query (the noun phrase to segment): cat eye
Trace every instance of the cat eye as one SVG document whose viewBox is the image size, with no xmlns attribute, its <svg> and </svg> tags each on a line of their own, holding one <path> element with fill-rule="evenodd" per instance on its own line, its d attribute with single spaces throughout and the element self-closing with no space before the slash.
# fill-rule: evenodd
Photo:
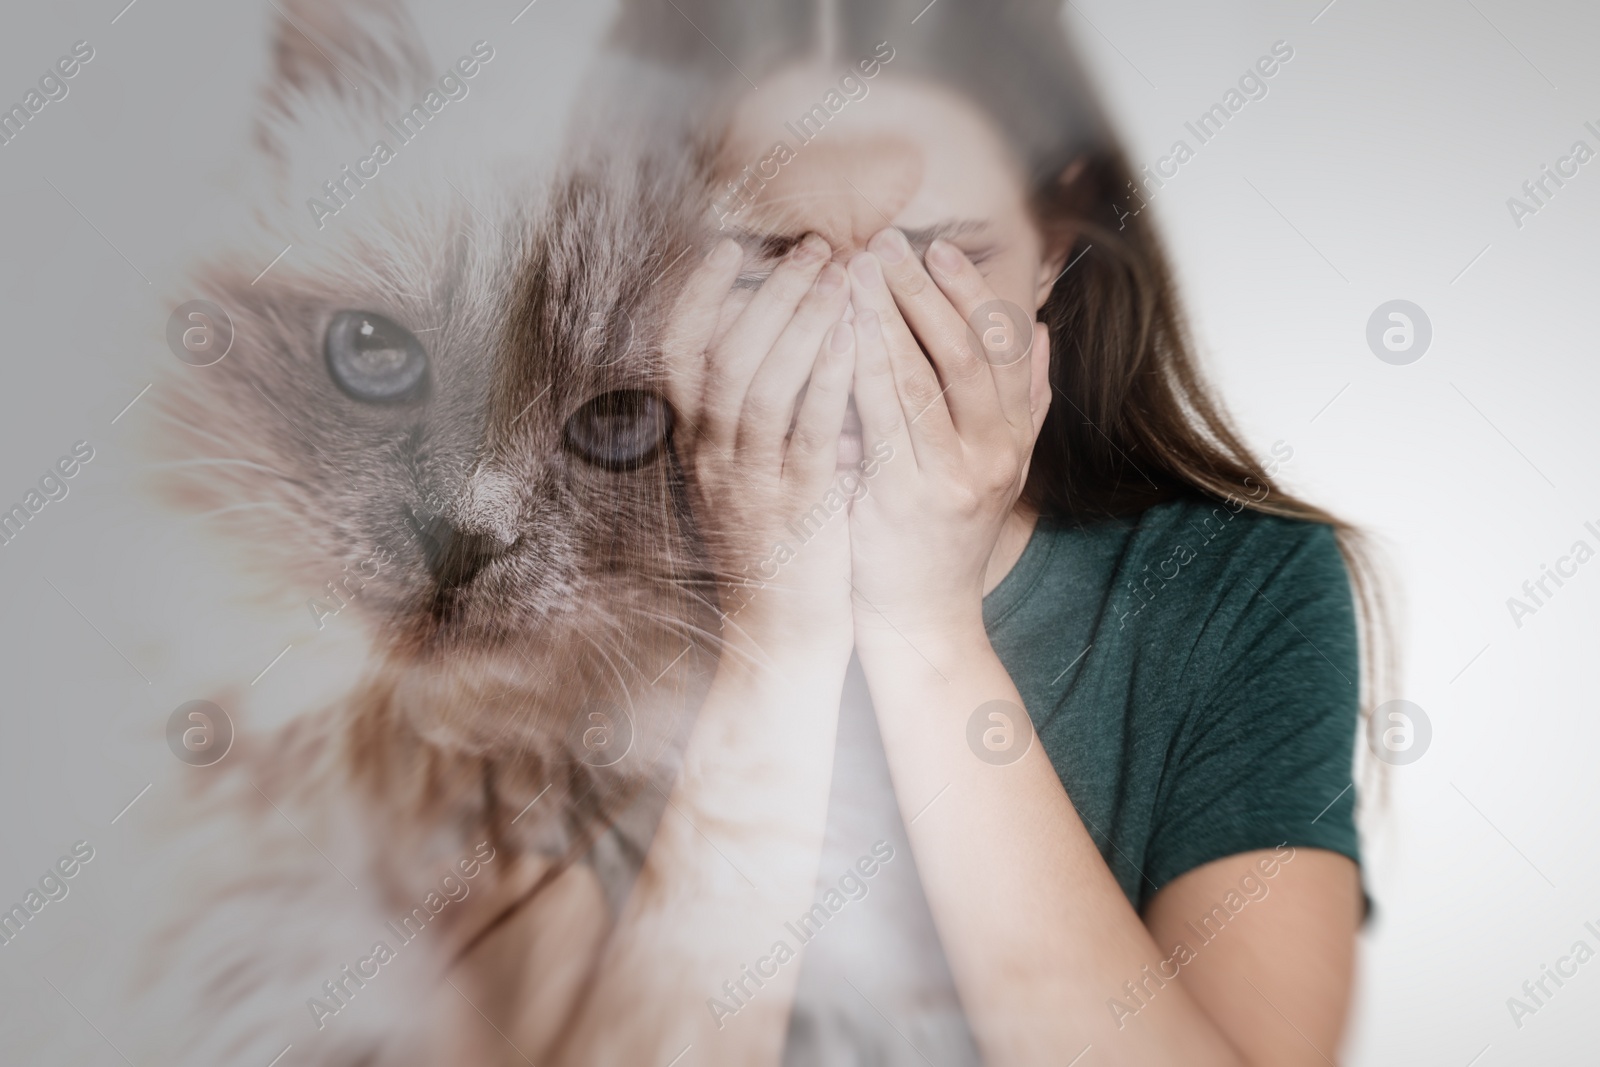
<svg viewBox="0 0 1600 1067">
<path fill-rule="evenodd" d="M 422 392 L 427 376 L 428 358 L 421 344 L 411 332 L 384 316 L 362 311 L 343 311 L 335 315 L 327 330 L 325 341 L 325 356 L 330 375 L 341 390 L 354 399 L 370 403 L 394 403 L 414 399 Z"/>
<path fill-rule="evenodd" d="M 588 401 L 573 414 L 566 424 L 565 439 L 568 447 L 585 460 L 604 469 L 618 471 L 639 468 L 654 459 L 668 437 L 672 423 L 672 410 L 661 396 L 641 390 L 619 390 L 598 395 Z"/>
</svg>

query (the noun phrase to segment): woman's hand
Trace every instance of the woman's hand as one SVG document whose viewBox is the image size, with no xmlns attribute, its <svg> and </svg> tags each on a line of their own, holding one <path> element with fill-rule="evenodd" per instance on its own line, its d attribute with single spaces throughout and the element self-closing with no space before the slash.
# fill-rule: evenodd
<svg viewBox="0 0 1600 1067">
<path fill-rule="evenodd" d="M 972 263 L 952 243 L 936 240 L 929 250 L 930 275 L 898 229 L 880 231 L 850 265 L 856 347 L 855 396 L 867 448 L 894 450 L 851 511 L 850 526 L 857 643 L 865 653 L 879 643 L 920 645 L 919 635 L 936 648 L 983 636 L 981 609 L 985 571 L 996 541 L 1023 488 L 1033 446 L 1048 406 L 1048 331 L 1026 312 L 999 301 Z"/>
<path fill-rule="evenodd" d="M 742 263 L 737 244 L 724 240 L 694 274 L 674 310 L 665 342 L 677 419 L 674 442 L 692 480 L 697 518 L 722 583 L 723 655 L 684 748 L 681 767 L 638 877 L 562 1046 L 541 1063 L 674 1063 L 691 1046 L 695 1064 L 779 1065 L 800 970 L 794 964 L 767 978 L 730 1022 L 708 1002 L 771 947 L 782 922 L 811 906 L 825 833 L 841 691 L 852 645 L 848 525 L 842 508 L 801 538 L 795 531 L 832 482 L 853 371 L 853 331 L 841 321 L 849 296 L 846 276 L 820 238 L 809 237 L 751 297 L 729 294 Z"/>
<path fill-rule="evenodd" d="M 841 319 L 850 295 L 844 268 L 828 262 L 830 247 L 813 234 L 800 243 L 744 305 L 730 292 L 741 265 L 740 247 L 730 239 L 717 244 L 689 282 L 674 311 L 666 347 L 673 401 L 679 416 L 674 440 L 690 475 L 696 499 L 696 515 L 717 573 L 725 639 L 762 659 L 821 648 L 847 655 L 851 645 L 848 529 L 844 515 L 807 527 L 803 517 L 828 490 L 835 466 L 853 370 L 854 333 Z"/>
<path fill-rule="evenodd" d="M 981 625 L 984 578 L 995 544 L 1024 484 L 1033 444 L 1048 406 L 1048 336 L 1024 311 L 1000 303 L 972 265 L 955 247 L 937 241 L 929 250 L 930 275 L 895 231 L 884 231 L 850 264 L 857 339 L 856 399 L 867 441 L 888 440 L 894 449 L 850 514 L 857 642 L 901 812 L 926 811 L 906 825 L 918 872 L 980 1054 L 987 1064 L 1062 1064 L 1084 1056 L 1104 1063 L 1237 1065 L 1239 1057 L 1192 997 L 1171 985 L 1138 1024 L 1120 1032 L 1106 1008 L 1107 997 L 1162 956 L 1098 851 L 1042 746 L 1033 743 L 1014 761 L 998 767 L 975 755 L 967 730 L 975 714 L 997 701 L 1025 713 L 1022 698 Z"/>
</svg>

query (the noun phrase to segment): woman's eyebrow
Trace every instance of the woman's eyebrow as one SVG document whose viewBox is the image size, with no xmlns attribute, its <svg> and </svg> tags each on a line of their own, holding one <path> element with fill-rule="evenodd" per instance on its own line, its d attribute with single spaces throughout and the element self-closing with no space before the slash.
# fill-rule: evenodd
<svg viewBox="0 0 1600 1067">
<path fill-rule="evenodd" d="M 941 221 L 924 227 L 908 228 L 901 230 L 913 248 L 924 251 L 935 239 L 951 240 L 985 232 L 992 225 L 986 220 L 976 219 L 956 220 Z M 735 229 L 729 235 L 759 259 L 779 259 L 801 242 L 809 231 L 781 234 L 775 234 L 752 230 Z"/>
<path fill-rule="evenodd" d="M 801 242 L 808 231 L 791 234 L 773 234 L 756 231 L 735 229 L 729 235 L 748 251 L 761 260 L 781 258 Z"/>
<path fill-rule="evenodd" d="M 981 233 L 989 229 L 990 225 L 986 220 L 970 219 L 968 220 L 946 220 L 921 228 L 907 228 L 902 230 L 908 241 L 914 247 L 925 248 L 937 239 L 953 240 L 957 238 Z"/>
</svg>

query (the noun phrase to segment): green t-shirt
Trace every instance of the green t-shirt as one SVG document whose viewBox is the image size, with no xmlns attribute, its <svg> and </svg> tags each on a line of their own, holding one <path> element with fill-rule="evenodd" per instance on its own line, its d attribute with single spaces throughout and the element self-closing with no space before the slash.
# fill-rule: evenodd
<svg viewBox="0 0 1600 1067">
<path fill-rule="evenodd" d="M 1328 849 L 1359 861 L 1352 768 L 1359 703 L 1358 641 L 1350 585 L 1330 526 L 1264 515 L 1195 497 L 1154 506 L 1134 518 L 1074 527 L 1041 521 L 1017 563 L 983 603 L 984 620 L 994 648 L 1016 683 L 1045 751 L 1111 870 L 1137 909 L 1174 878 L 1207 862 L 1244 851 L 1290 846 Z"/>
</svg>

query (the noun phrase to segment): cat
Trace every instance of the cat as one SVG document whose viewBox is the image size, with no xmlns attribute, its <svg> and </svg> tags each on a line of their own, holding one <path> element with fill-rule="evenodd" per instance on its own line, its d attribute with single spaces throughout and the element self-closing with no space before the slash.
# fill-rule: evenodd
<svg viewBox="0 0 1600 1067">
<path fill-rule="evenodd" d="M 597 137 L 591 102 L 551 179 L 421 146 L 349 195 L 334 216 L 310 212 L 332 235 L 261 274 L 255 248 L 227 251 L 195 272 L 201 296 L 227 311 L 234 333 L 229 355 L 200 374 L 186 367 L 161 392 L 159 495 L 175 507 L 204 514 L 267 584 L 319 590 L 310 615 L 359 622 L 371 648 L 358 684 L 270 730 L 242 721 L 235 749 L 194 796 L 206 819 L 170 827 L 183 869 L 199 873 L 139 971 L 153 1009 L 145 1019 L 145 1058 L 171 1064 L 268 1061 L 290 1043 L 295 1064 L 535 1063 L 556 1047 L 639 867 L 676 775 L 683 741 L 719 656 L 715 592 L 677 458 L 658 341 L 672 296 L 711 240 L 703 207 L 712 200 L 704 153 L 668 134 L 615 123 Z M 821 937 L 807 952 L 784 1060 L 800 1064 L 976 1062 L 894 803 L 869 706 L 848 700 L 821 879 L 830 880 L 876 838 L 890 840 L 902 861 L 886 865 L 847 932 Z M 287 205 L 303 194 L 327 202 L 319 176 L 440 82 L 404 9 L 376 0 L 284 3 L 256 141 Z"/>
</svg>

